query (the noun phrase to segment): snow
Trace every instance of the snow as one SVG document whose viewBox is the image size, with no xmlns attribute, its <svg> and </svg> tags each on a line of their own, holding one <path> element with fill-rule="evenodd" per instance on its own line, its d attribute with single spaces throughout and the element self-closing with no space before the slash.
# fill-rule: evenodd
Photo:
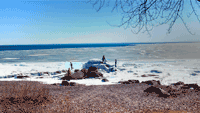
<svg viewBox="0 0 200 113">
<path fill-rule="evenodd" d="M 141 61 L 143 60 L 131 61 L 118 61 L 116 69 L 114 66 L 114 62 L 107 62 L 102 64 L 100 59 L 93 59 L 86 62 L 72 62 L 74 69 L 79 69 L 86 68 L 86 69 L 92 66 L 98 67 L 100 72 L 103 73 L 104 78 L 108 79 L 110 82 L 102 82 L 102 78 L 93 78 L 78 80 L 70 80 L 71 82 L 75 82 L 80 84 L 91 85 L 101 85 L 118 84 L 118 81 L 125 80 L 123 81 L 132 79 L 135 80 L 139 80 L 140 82 L 148 80 L 160 80 L 161 84 L 168 85 L 176 82 L 181 81 L 185 83 L 196 83 L 200 86 L 200 67 L 199 69 L 200 60 L 196 59 L 188 59 L 180 60 L 174 59 L 162 61 L 160 60 L 149 60 Z M 58 74 L 54 72 L 58 71 L 67 70 L 70 66 L 70 62 L 49 62 L 27 63 L 23 62 L 21 63 L 0 63 L 0 81 L 17 81 L 21 80 L 32 81 L 38 81 L 47 84 L 60 83 L 63 81 L 59 79 L 65 75 L 64 71 Z M 26 75 L 31 78 L 17 79 L 16 76 L 20 74 Z M 118 71 L 111 71 L 111 68 L 115 69 Z M 49 72 L 49 74 L 41 74 L 44 72 Z M 141 77 L 141 75 L 146 75 L 149 77 Z M 154 75 L 158 76 L 148 76 L 149 74 Z"/>
<path fill-rule="evenodd" d="M 92 59 L 94 60 L 90 60 L 82 66 L 84 67 L 82 68 L 89 69 L 89 67 L 92 67 L 90 66 L 95 67 L 101 70 L 102 71 L 106 71 L 108 73 L 116 71 L 115 70 L 115 69 L 114 65 L 110 65 L 109 63 L 101 63 L 101 60 L 97 59 L 96 60 Z"/>
</svg>

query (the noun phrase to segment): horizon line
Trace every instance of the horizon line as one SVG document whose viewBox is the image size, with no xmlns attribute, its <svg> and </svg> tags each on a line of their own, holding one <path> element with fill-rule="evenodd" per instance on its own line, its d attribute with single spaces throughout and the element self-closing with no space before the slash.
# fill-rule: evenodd
<svg viewBox="0 0 200 113">
<path fill-rule="evenodd" d="M 182 41 L 178 42 L 124 42 L 110 43 L 68 43 L 62 44 L 64 43 L 60 44 L 19 44 L 5 45 L 0 45 L 1 46 L 13 46 L 28 45 L 68 45 L 73 44 L 77 45 L 84 44 L 152 44 L 167 43 L 196 43 L 200 42 L 200 41 Z"/>
</svg>

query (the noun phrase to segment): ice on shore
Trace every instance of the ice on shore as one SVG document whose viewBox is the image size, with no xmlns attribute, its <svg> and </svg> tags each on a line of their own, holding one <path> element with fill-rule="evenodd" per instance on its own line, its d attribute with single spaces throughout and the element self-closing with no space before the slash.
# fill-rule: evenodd
<svg viewBox="0 0 200 113">
<path fill-rule="evenodd" d="M 92 66 L 98 67 L 100 72 L 103 73 L 104 78 L 108 79 L 110 82 L 102 82 L 101 79 L 91 79 L 73 80 L 69 80 L 80 84 L 93 85 L 103 85 L 116 84 L 122 80 L 128 80 L 132 79 L 139 80 L 140 82 L 148 80 L 160 80 L 161 84 L 168 85 L 175 82 L 182 81 L 185 83 L 196 83 L 200 86 L 200 67 L 199 69 L 200 60 L 191 60 L 189 59 L 168 61 L 170 60 L 162 61 L 157 60 L 141 61 L 134 61 L 130 62 L 124 61 L 119 61 L 116 68 L 114 66 L 114 62 L 107 62 L 102 65 L 101 60 L 97 59 L 93 59 L 86 62 L 72 62 L 74 70 L 75 69 L 90 68 L 88 67 Z M 37 63 L 0 63 L 0 81 L 17 81 L 21 80 L 34 81 L 38 81 L 42 82 L 46 84 L 61 83 L 62 81 L 60 78 L 66 74 L 61 70 L 67 70 L 70 66 L 69 62 L 39 62 Z M 17 79 L 16 76 L 20 74 L 25 75 L 31 78 Z M 60 71 L 62 73 L 56 73 L 56 71 Z M 48 72 L 50 74 L 44 74 L 44 72 Z M 116 69 L 117 71 L 112 71 Z M 112 70 L 111 72 L 111 68 L 113 68 Z"/>
<path fill-rule="evenodd" d="M 87 63 L 83 64 L 83 67 L 81 68 L 89 69 L 89 67 L 92 67 L 90 66 L 98 68 L 99 70 L 104 71 L 108 73 L 113 72 L 115 72 L 115 68 L 114 65 L 109 64 L 108 62 L 102 63 L 102 61 L 98 59 L 91 59 L 93 60 L 89 60 Z"/>
</svg>

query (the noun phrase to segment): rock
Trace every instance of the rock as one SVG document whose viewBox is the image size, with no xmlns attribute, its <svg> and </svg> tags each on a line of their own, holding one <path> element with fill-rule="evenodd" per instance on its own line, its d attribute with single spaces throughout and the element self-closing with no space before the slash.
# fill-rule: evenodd
<svg viewBox="0 0 200 113">
<path fill-rule="evenodd" d="M 97 71 L 98 73 L 98 71 L 96 67 L 91 66 L 90 68 L 89 66 L 88 72 L 90 72 Z"/>
<path fill-rule="evenodd" d="M 86 75 L 88 71 L 88 70 L 84 68 L 84 69 L 81 70 L 81 72 L 83 72 L 85 76 L 86 76 Z"/>
<path fill-rule="evenodd" d="M 155 70 L 151 70 L 151 73 L 163 73 L 161 71 Z"/>
<path fill-rule="evenodd" d="M 73 78 L 70 76 L 65 76 L 60 79 L 64 80 L 71 80 Z"/>
<path fill-rule="evenodd" d="M 60 78 L 63 80 L 71 80 L 72 79 L 71 72 L 70 68 L 69 68 L 67 73 L 66 73 L 64 77 Z"/>
<path fill-rule="evenodd" d="M 154 80 L 150 80 L 148 81 L 144 81 L 141 83 L 145 83 L 149 85 L 161 85 L 159 79 L 158 81 Z"/>
<path fill-rule="evenodd" d="M 62 81 L 61 85 L 68 86 L 69 84 L 69 82 L 67 81 Z"/>
<path fill-rule="evenodd" d="M 99 77 L 103 77 L 103 74 L 99 72 L 98 71 L 96 67 L 91 67 L 93 66 L 89 67 L 89 68 L 85 77 L 86 78 L 90 78 Z"/>
<path fill-rule="evenodd" d="M 164 90 L 160 88 L 153 86 L 152 86 L 148 88 L 143 91 L 146 92 L 149 96 L 149 94 L 154 93 L 158 95 L 160 97 L 162 97 L 166 98 L 170 96 L 170 94 L 169 94 Z"/>
<path fill-rule="evenodd" d="M 195 91 L 199 91 L 200 88 L 199 87 L 197 84 L 185 84 L 182 82 L 178 82 L 172 85 L 164 86 L 165 85 L 160 85 L 152 86 L 148 88 L 145 90 L 143 91 L 146 92 L 149 94 L 150 93 L 155 93 L 160 95 L 158 96 L 165 97 L 176 97 L 181 94 L 185 94 L 189 92 L 191 89 L 189 88 L 193 88 Z"/>
<path fill-rule="evenodd" d="M 129 80 L 127 81 L 120 81 L 117 83 L 126 84 L 130 84 L 139 83 L 139 80 Z"/>
<path fill-rule="evenodd" d="M 173 83 L 171 84 L 176 86 L 179 85 L 185 85 L 183 84 L 185 83 L 180 81 L 176 83 Z"/>
<path fill-rule="evenodd" d="M 141 77 L 149 77 L 146 75 L 141 75 Z"/>
<path fill-rule="evenodd" d="M 156 75 L 150 74 L 147 76 L 158 76 L 160 75 Z"/>
<path fill-rule="evenodd" d="M 18 76 L 16 77 L 21 79 L 24 78 L 31 78 L 28 76 Z"/>
<path fill-rule="evenodd" d="M 176 85 L 178 86 L 172 85 L 165 86 L 163 85 L 159 85 L 161 86 L 156 86 L 162 89 L 168 93 L 169 93 L 171 97 L 178 97 L 176 96 L 182 94 L 183 90 L 181 89 L 181 85 Z"/>
<path fill-rule="evenodd" d="M 128 81 L 120 81 L 117 83 L 126 84 L 132 84 Z"/>
<path fill-rule="evenodd" d="M 103 81 L 101 82 L 108 82 L 109 80 L 105 78 L 101 80 Z"/>
<path fill-rule="evenodd" d="M 75 73 L 79 71 L 79 69 L 75 69 L 74 72 Z"/>
<path fill-rule="evenodd" d="M 174 86 L 175 85 L 170 85 L 165 87 L 168 88 L 166 90 L 169 94 L 170 92 L 170 96 L 174 97 L 178 97 L 176 96 L 179 95 L 183 93 L 186 93 L 185 90 L 182 90 L 180 85 Z"/>
<path fill-rule="evenodd" d="M 200 91 L 200 87 L 196 84 L 185 84 L 180 88 L 183 89 L 188 89 L 192 88 L 196 91 Z"/>
<path fill-rule="evenodd" d="M 103 77 L 103 74 L 99 72 L 88 72 L 85 78 L 92 78 L 99 77 Z"/>
<path fill-rule="evenodd" d="M 139 80 L 128 80 L 129 83 L 140 83 Z"/>
<path fill-rule="evenodd" d="M 74 82 L 62 81 L 63 82 L 59 85 L 66 86 L 76 86 L 76 83 Z M 56 85 L 58 84 L 54 84 L 52 85 Z"/>
<path fill-rule="evenodd" d="M 43 74 L 49 74 L 49 72 L 43 72 Z"/>
<path fill-rule="evenodd" d="M 55 83 L 51 85 L 56 85 L 57 86 L 61 84 L 59 83 Z"/>
<path fill-rule="evenodd" d="M 76 86 L 76 83 L 74 82 L 70 82 L 69 85 L 72 86 Z"/>
<path fill-rule="evenodd" d="M 67 71 L 66 70 L 62 70 L 62 72 L 66 73 Z"/>
<path fill-rule="evenodd" d="M 79 71 L 71 75 L 72 79 L 84 79 L 85 78 L 85 74 L 81 71 Z"/>
<path fill-rule="evenodd" d="M 171 94 L 178 93 L 176 92 L 182 93 L 178 91 L 180 91 L 180 88 L 178 87 L 174 87 L 173 85 L 169 85 L 168 87 L 167 85 L 165 90 L 169 93 Z"/>
<path fill-rule="evenodd" d="M 56 71 L 57 74 L 60 74 L 62 72 L 60 71 Z"/>
<path fill-rule="evenodd" d="M 200 87 L 196 84 L 183 84 L 185 83 L 180 81 L 176 83 L 172 83 L 172 84 L 175 88 L 175 86 L 180 86 L 177 88 L 182 89 L 188 89 L 192 88 L 196 91 L 200 91 Z"/>
</svg>

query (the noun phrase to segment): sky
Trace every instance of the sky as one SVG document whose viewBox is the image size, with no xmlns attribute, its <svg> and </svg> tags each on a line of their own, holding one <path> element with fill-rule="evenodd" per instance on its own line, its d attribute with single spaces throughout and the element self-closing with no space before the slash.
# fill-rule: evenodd
<svg viewBox="0 0 200 113">
<path fill-rule="evenodd" d="M 31 44 L 59 44 L 82 43 L 123 43 L 146 42 L 167 42 L 190 41 L 200 41 L 200 22 L 196 18 L 194 14 L 188 19 L 187 16 L 191 10 L 190 6 L 186 3 L 185 10 L 184 12 L 186 16 L 184 18 L 190 31 L 196 35 L 191 35 L 184 26 L 179 18 L 173 27 L 171 34 L 167 34 L 168 24 L 156 27 L 150 32 L 151 36 L 146 33 L 133 34 L 130 28 L 124 29 L 124 27 L 114 27 L 110 25 L 119 25 L 122 17 L 122 14 L 118 11 L 111 12 L 113 6 L 105 7 L 98 12 L 95 9 L 90 3 L 85 2 L 89 0 L 23 0 L 4 0 L 0 5 L 0 45 L 8 45 Z"/>
</svg>

